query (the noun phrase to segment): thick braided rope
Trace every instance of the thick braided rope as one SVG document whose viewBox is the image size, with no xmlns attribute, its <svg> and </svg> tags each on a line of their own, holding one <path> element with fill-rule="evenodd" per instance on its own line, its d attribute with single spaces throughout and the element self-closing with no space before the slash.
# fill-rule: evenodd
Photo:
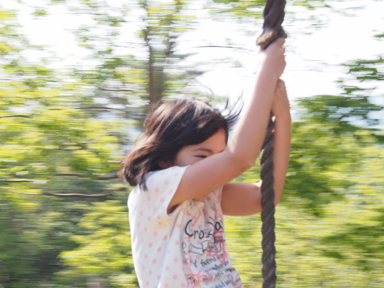
<svg viewBox="0 0 384 288">
<path fill-rule="evenodd" d="M 281 26 L 284 20 L 285 13 L 284 11 L 286 0 L 267 0 L 266 3 L 263 14 L 264 18 L 263 31 L 261 35 L 257 39 L 256 43 L 261 46 L 265 48 L 276 39 L 280 37 L 287 37 L 286 33 Z"/>
<path fill-rule="evenodd" d="M 274 125 L 271 114 L 264 142 L 260 160 L 261 166 L 261 174 L 262 184 L 261 188 L 262 196 L 261 202 L 262 208 L 261 219 L 262 217 L 262 233 L 263 237 L 262 242 L 263 254 L 262 258 L 263 266 L 262 272 L 263 278 L 263 288 L 274 288 L 276 283 L 275 240 L 275 232 L 274 234 L 275 222 L 274 215 L 275 211 L 274 200 L 275 196 L 273 170 L 274 172 L 273 157 L 273 144 L 274 138 L 272 132 Z M 264 48 L 268 47 L 274 40 L 280 37 L 288 37 L 281 26 L 285 16 L 284 9 L 286 2 L 285 0 L 267 0 L 263 14 L 264 18 L 263 31 L 256 41 L 257 44 Z"/>
</svg>

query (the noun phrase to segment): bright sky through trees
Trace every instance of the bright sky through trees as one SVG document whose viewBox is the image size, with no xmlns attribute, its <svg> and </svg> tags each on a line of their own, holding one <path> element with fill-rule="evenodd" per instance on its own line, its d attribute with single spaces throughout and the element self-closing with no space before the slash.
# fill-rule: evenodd
<svg viewBox="0 0 384 288">
<path fill-rule="evenodd" d="M 336 82 L 345 75 L 346 69 L 339 64 L 358 59 L 367 59 L 378 57 L 384 50 L 384 42 L 374 38 L 375 34 L 382 32 L 379 28 L 384 27 L 384 2 L 369 0 L 367 1 L 324 1 L 332 8 L 326 8 L 310 10 L 302 6 L 293 6 L 291 1 L 287 1 L 286 14 L 284 26 L 289 36 L 286 43 L 287 68 L 283 78 L 286 82 L 289 95 L 291 99 L 321 94 L 338 94 L 342 92 Z M 253 86 L 253 77 L 255 69 L 257 47 L 254 43 L 261 30 L 261 19 L 258 27 L 230 22 L 216 22 L 209 19 L 209 15 L 202 12 L 200 16 L 203 20 L 194 31 L 186 32 L 178 49 L 184 52 L 199 52 L 196 56 L 192 57 L 190 61 L 207 61 L 207 66 L 212 59 L 223 57 L 227 57 L 240 63 L 242 67 L 234 67 L 233 63 L 211 63 L 210 71 L 200 78 L 200 82 L 212 89 L 215 93 L 236 97 L 243 92 L 245 98 L 251 93 Z M 70 30 L 76 29 L 80 23 L 87 22 L 87 19 L 77 17 L 62 6 L 52 6 L 53 13 L 45 19 L 31 17 L 31 11 L 25 6 L 20 6 L 14 1 L 7 1 L 5 8 L 22 8 L 19 19 L 30 39 L 32 44 L 45 45 L 48 50 L 54 52 L 64 60 L 55 66 L 60 69 L 66 65 L 79 65 L 87 55 L 87 51 L 78 47 L 74 37 Z M 130 42 L 135 42 L 135 24 L 124 28 Z M 200 48 L 205 45 L 229 46 L 244 48 L 249 50 L 219 48 Z M 118 0 L 109 2 L 119 5 L 122 1 Z M 384 90 L 384 84 L 381 89 L 375 89 L 376 93 Z M 245 31 L 255 31 L 254 35 L 250 35 Z M 377 104 L 384 104 L 382 99 Z"/>
</svg>

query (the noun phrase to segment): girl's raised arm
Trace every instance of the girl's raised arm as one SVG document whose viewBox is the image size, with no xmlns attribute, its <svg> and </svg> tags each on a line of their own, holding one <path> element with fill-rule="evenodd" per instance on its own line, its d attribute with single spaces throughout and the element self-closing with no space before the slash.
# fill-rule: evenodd
<svg viewBox="0 0 384 288">
<path fill-rule="evenodd" d="M 225 147 L 225 139 L 220 135 L 220 131 L 203 143 L 196 145 L 190 149 L 186 155 L 197 159 L 186 170 L 181 180 L 177 190 L 168 207 L 169 212 L 177 205 L 189 199 L 203 199 L 212 191 L 224 185 L 254 165 L 263 143 L 271 109 L 275 88 L 278 80 L 285 68 L 286 63 L 284 54 L 285 50 L 282 46 L 285 42 L 284 38 L 280 38 L 275 41 L 266 49 L 259 52 L 256 80 L 254 91 L 249 104 L 245 109 L 243 114 L 235 128 L 234 133 L 227 147 Z"/>
</svg>

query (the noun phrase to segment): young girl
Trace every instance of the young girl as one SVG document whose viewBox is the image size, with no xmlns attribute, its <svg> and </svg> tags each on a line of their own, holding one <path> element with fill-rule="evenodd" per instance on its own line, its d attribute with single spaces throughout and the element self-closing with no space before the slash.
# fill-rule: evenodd
<svg viewBox="0 0 384 288">
<path fill-rule="evenodd" d="M 238 124 L 228 145 L 228 131 L 234 120 L 233 116 L 223 117 L 219 111 L 200 101 L 179 100 L 166 103 L 160 106 L 150 118 L 144 130 L 144 134 L 123 162 L 122 174 L 129 183 L 136 186 L 129 196 L 128 203 L 134 264 L 140 287 L 160 288 L 199 287 L 219 288 L 230 287 L 243 287 L 238 273 L 231 265 L 225 242 L 223 215 L 247 215 L 261 212 L 261 201 L 260 183 L 227 183 L 243 172 L 253 166 L 262 146 L 271 109 L 275 116 L 274 172 L 275 182 L 275 205 L 279 202 L 283 189 L 288 162 L 290 145 L 290 118 L 289 105 L 284 84 L 279 78 L 285 69 L 284 39 L 279 38 L 266 49 L 260 51 L 255 88 L 250 103 Z"/>
</svg>

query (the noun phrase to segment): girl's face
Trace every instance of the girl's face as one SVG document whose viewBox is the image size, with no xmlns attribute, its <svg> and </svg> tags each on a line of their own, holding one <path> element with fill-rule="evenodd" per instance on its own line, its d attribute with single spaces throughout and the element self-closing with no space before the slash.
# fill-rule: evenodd
<svg viewBox="0 0 384 288">
<path fill-rule="evenodd" d="M 199 144 L 186 146 L 181 149 L 178 153 L 175 160 L 172 164 L 175 166 L 179 166 L 181 167 L 193 164 L 207 157 L 221 152 L 225 150 L 226 146 L 226 134 L 224 129 L 219 129 L 217 132 L 205 141 Z"/>
</svg>

